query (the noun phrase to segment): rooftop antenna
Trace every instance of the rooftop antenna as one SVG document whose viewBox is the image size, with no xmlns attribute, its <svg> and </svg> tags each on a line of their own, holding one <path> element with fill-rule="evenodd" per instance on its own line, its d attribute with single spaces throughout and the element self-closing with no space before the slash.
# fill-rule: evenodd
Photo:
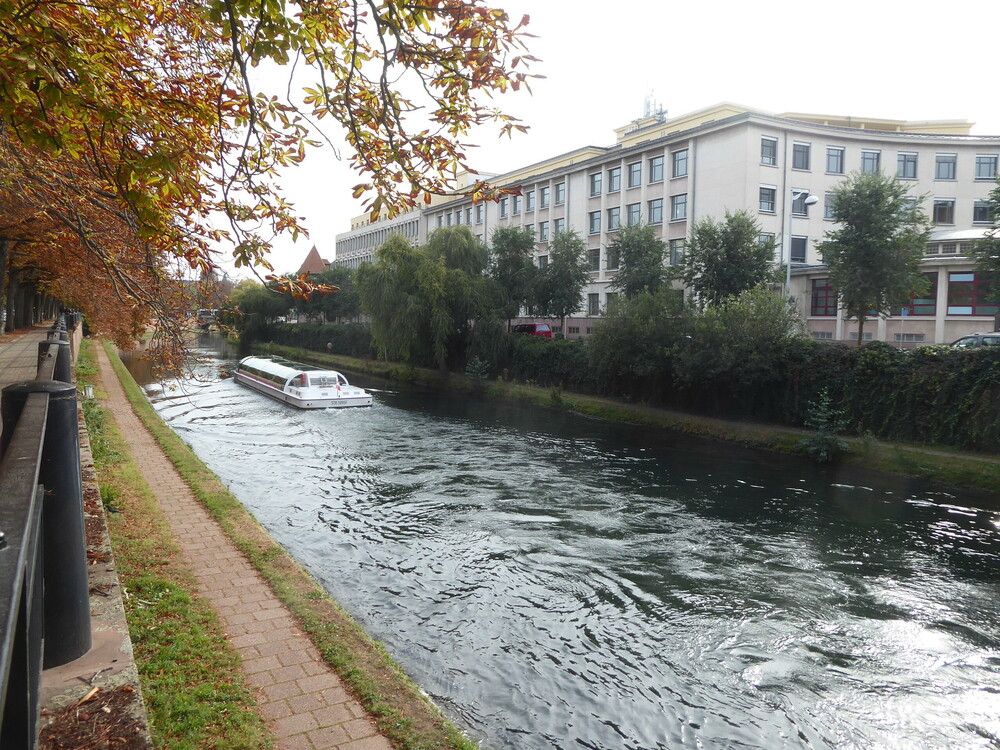
<svg viewBox="0 0 1000 750">
<path fill-rule="evenodd" d="M 644 100 L 644 118 L 654 117 L 661 121 L 665 119 L 667 112 L 655 98 L 655 91 L 651 90 Z"/>
</svg>

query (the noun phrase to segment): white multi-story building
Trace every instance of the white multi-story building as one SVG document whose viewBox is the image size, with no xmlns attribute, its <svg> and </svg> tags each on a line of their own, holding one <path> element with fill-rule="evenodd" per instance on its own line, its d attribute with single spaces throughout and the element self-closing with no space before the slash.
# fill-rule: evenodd
<svg viewBox="0 0 1000 750">
<path fill-rule="evenodd" d="M 924 265 L 932 286 L 930 293 L 886 320 L 865 326 L 875 339 L 899 343 L 943 343 L 970 331 L 993 328 L 997 306 L 986 301 L 987 281 L 976 274 L 967 254 L 972 242 L 991 226 L 987 198 L 997 180 L 1000 136 L 970 136 L 971 124 L 964 121 L 899 121 L 799 114 L 773 115 L 728 103 L 674 118 L 654 114 L 617 130 L 616 144 L 604 147 L 589 146 L 492 178 L 494 185 L 519 187 L 521 192 L 494 203 L 474 203 L 467 197 L 437 199 L 430 207 L 387 221 L 368 223 L 361 217 L 352 231 L 338 236 L 335 263 L 354 264 L 370 256 L 388 234 L 404 226 L 407 237 L 420 244 L 438 226 L 465 225 L 487 243 L 494 227 L 505 225 L 529 226 L 537 236 L 536 263 L 546 265 L 548 242 L 561 231 L 576 230 L 587 242 L 591 276 L 578 317 L 567 321 L 567 335 L 585 334 L 607 304 L 616 268 L 607 250 L 619 226 L 641 222 L 652 225 L 669 248 L 669 263 L 678 263 L 693 223 L 702 217 L 722 218 L 725 212 L 749 208 L 756 213 L 762 233 L 778 240 L 777 264 L 791 256 L 791 291 L 814 337 L 839 340 L 857 339 L 857 323 L 839 312 L 816 246 L 832 228 L 829 193 L 849 172 L 881 170 L 911 185 L 910 193 L 935 224 Z M 815 206 L 806 201 L 809 195 L 819 198 Z"/>
</svg>

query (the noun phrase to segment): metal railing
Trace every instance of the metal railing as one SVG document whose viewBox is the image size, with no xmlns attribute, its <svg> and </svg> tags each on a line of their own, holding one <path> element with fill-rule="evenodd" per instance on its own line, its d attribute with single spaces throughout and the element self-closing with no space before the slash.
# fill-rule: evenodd
<svg viewBox="0 0 1000 750">
<path fill-rule="evenodd" d="M 41 669 L 65 664 L 85 654 L 91 647 L 90 619 L 76 390 L 72 382 L 72 354 L 64 318 L 60 318 L 46 341 L 40 343 L 36 379 L 3 388 L 0 404 L 3 428 L 0 438 L 0 640 L 0 748 L 34 748 L 37 743 Z"/>
</svg>

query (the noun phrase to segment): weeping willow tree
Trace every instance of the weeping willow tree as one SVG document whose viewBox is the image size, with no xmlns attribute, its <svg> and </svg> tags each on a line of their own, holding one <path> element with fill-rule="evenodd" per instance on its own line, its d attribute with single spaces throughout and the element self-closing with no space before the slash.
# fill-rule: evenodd
<svg viewBox="0 0 1000 750">
<path fill-rule="evenodd" d="M 474 341 L 479 350 L 484 348 L 483 331 L 496 331 L 491 323 L 497 316 L 493 302 L 496 297 L 492 282 L 484 275 L 489 256 L 484 245 L 466 227 L 449 227 L 434 232 L 423 247 L 414 247 L 402 236 L 392 236 L 376 251 L 374 263 L 364 264 L 358 270 L 357 283 L 362 309 L 371 319 L 373 341 L 387 359 L 398 359 L 409 363 L 434 365 L 443 369 L 450 365 L 461 365 Z"/>
</svg>

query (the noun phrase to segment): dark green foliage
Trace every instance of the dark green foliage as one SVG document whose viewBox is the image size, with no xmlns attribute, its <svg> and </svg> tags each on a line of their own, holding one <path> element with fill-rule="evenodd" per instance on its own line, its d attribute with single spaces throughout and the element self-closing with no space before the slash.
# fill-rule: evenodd
<svg viewBox="0 0 1000 750">
<path fill-rule="evenodd" d="M 522 307 L 527 305 L 538 271 L 532 260 L 535 243 L 534 231 L 523 227 L 502 226 L 495 229 L 491 236 L 491 249 L 489 275 L 494 282 L 498 294 L 497 307 L 500 315 L 504 320 L 509 321 L 518 315 Z"/>
<path fill-rule="evenodd" d="M 920 266 L 929 233 L 926 217 L 908 202 L 908 187 L 899 181 L 882 173 L 866 173 L 854 172 L 832 190 L 834 213 L 838 229 L 827 233 L 819 248 L 823 261 L 829 266 L 831 281 L 848 316 L 859 321 L 859 342 L 862 338 L 865 319 L 873 311 L 875 315 L 887 316 L 892 307 L 908 303 L 912 294 L 923 291 L 927 284 Z"/>
<path fill-rule="evenodd" d="M 807 412 L 805 426 L 814 431 L 810 436 L 802 440 L 800 444 L 805 452 L 820 463 L 827 463 L 835 460 L 838 455 L 848 450 L 849 446 L 837 436 L 846 426 L 842 410 L 835 408 L 829 395 L 827 388 L 823 388 L 811 404 Z"/>
<path fill-rule="evenodd" d="M 583 241 L 575 231 L 563 231 L 550 242 L 549 248 L 548 265 L 537 275 L 531 305 L 537 315 L 556 317 L 560 318 L 561 326 L 565 329 L 565 318 L 580 309 L 583 291 L 590 279 L 589 267 L 586 258 L 586 247 Z"/>
<path fill-rule="evenodd" d="M 376 357 L 373 347 L 370 327 L 364 324 L 324 324 L 304 323 L 302 324 L 278 324 L 271 326 L 267 339 L 255 339 L 255 341 L 269 341 L 280 344 L 321 352 L 328 352 L 357 358 L 368 359 Z"/>
<path fill-rule="evenodd" d="M 724 222 L 705 217 L 694 224 L 683 262 L 677 274 L 694 293 L 700 304 L 707 305 L 719 304 L 727 298 L 765 284 L 773 279 L 774 241 L 760 242 L 761 229 L 754 216 L 747 209 L 733 213 L 726 211 Z"/>
<path fill-rule="evenodd" d="M 296 305 L 291 295 L 277 291 L 270 287 L 257 284 L 247 284 L 239 289 L 230 300 L 229 309 L 221 315 L 220 321 L 225 325 L 235 328 L 241 335 L 253 340 L 262 340 L 268 338 L 272 326 L 281 318 L 288 315 L 291 309 Z"/>
<path fill-rule="evenodd" d="M 621 227 L 608 247 L 608 256 L 618 258 L 618 269 L 610 286 L 612 290 L 628 298 L 644 293 L 657 294 L 667 282 L 668 273 L 664 265 L 665 243 L 659 239 L 651 226 L 639 224 Z"/>
<path fill-rule="evenodd" d="M 609 309 L 587 344 L 592 375 L 602 393 L 631 400 L 663 401 L 666 393 L 673 391 L 673 351 L 679 339 L 686 335 L 687 321 L 682 312 L 682 300 L 670 290 L 663 290 L 658 294 L 640 293 L 631 298 L 620 299 Z"/>
<path fill-rule="evenodd" d="M 316 322 L 337 322 L 356 319 L 360 311 L 360 301 L 353 270 L 342 266 L 335 266 L 309 278 L 312 283 L 334 286 L 338 288 L 337 292 L 313 293 L 307 300 L 303 299 L 296 300 L 296 307 L 303 316 Z"/>
<path fill-rule="evenodd" d="M 442 369 L 459 368 L 464 364 L 473 330 L 480 321 L 498 318 L 495 304 L 497 296 L 492 280 L 484 275 L 488 258 L 486 247 L 465 226 L 437 229 L 424 246 L 414 247 L 400 235 L 393 235 L 376 251 L 374 263 L 363 263 L 356 274 L 362 310 L 370 316 L 373 337 L 376 347 L 387 359 L 399 360 L 420 366 L 436 366 Z"/>
<path fill-rule="evenodd" d="M 518 381 L 546 387 L 560 386 L 569 391 L 585 393 L 596 393 L 596 383 L 588 362 L 586 347 L 581 341 L 551 340 L 533 336 L 515 335 L 512 339 L 511 353 L 507 367 L 509 376 Z"/>
<path fill-rule="evenodd" d="M 976 242 L 973 248 L 972 257 L 976 263 L 976 269 L 979 273 L 990 276 L 994 279 L 989 297 L 991 301 L 1000 302 L 1000 225 L 1000 182 L 1000 177 L 998 183 L 989 196 L 990 206 L 990 216 L 994 223 L 994 227 L 988 232 L 985 238 Z"/>
</svg>

